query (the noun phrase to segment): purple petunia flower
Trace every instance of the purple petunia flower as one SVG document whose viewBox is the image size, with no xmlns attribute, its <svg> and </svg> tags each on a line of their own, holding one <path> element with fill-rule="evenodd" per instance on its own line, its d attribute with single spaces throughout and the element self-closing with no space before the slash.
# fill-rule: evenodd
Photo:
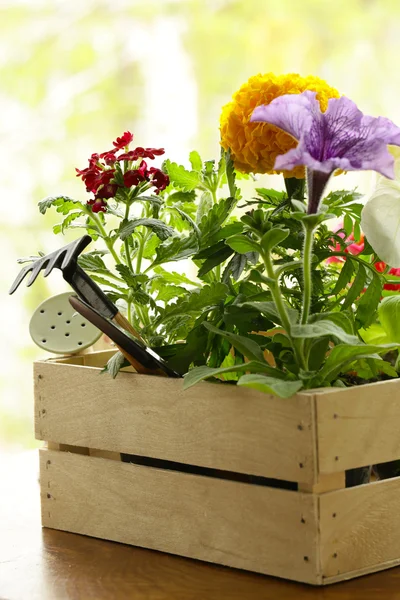
<svg viewBox="0 0 400 600">
<path fill-rule="evenodd" d="M 394 160 L 387 148 L 387 144 L 400 145 L 400 128 L 387 118 L 380 117 L 376 118 L 364 115 L 351 100 L 345 97 L 329 99 L 327 111 L 322 113 L 315 92 L 306 91 L 301 94 L 291 94 L 278 97 L 268 105 L 259 106 L 253 111 L 250 121 L 255 122 L 263 121 L 276 126 L 289 134 L 298 141 L 297 147 L 276 158 L 274 170 L 291 170 L 295 167 L 304 165 L 307 169 L 309 200 L 308 213 L 313 214 L 317 212 L 322 193 L 329 178 L 336 169 L 349 170 L 374 170 L 389 178 L 394 179 Z"/>
</svg>

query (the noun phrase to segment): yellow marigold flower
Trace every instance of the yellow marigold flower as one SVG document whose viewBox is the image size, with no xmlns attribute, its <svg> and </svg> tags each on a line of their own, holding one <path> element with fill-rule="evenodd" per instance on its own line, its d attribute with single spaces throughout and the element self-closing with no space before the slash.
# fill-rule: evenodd
<svg viewBox="0 0 400 600">
<path fill-rule="evenodd" d="M 337 90 L 331 87 L 323 80 L 313 76 L 303 77 L 297 74 L 289 74 L 277 76 L 272 73 L 268 73 L 264 75 L 259 74 L 250 78 L 233 96 L 232 101 L 223 107 L 220 121 L 221 145 L 226 150 L 230 149 L 235 168 L 239 171 L 245 173 L 276 173 L 273 168 L 277 156 L 285 153 L 296 146 L 296 141 L 290 136 L 269 123 L 250 123 L 249 119 L 255 107 L 264 104 L 268 104 L 277 97 L 287 94 L 299 94 L 306 90 L 316 91 L 322 112 L 326 110 L 329 98 L 338 98 L 339 94 Z M 292 172 L 283 171 L 284 177 L 291 177 L 304 178 L 305 172 L 303 167 L 296 167 Z"/>
</svg>

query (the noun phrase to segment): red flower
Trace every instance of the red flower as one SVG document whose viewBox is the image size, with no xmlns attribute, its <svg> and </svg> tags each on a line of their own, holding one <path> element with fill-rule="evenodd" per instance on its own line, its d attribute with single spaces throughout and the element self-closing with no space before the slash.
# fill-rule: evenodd
<svg viewBox="0 0 400 600">
<path fill-rule="evenodd" d="M 383 287 L 385 290 L 394 291 L 399 291 L 400 289 L 400 283 L 397 284 L 393 283 L 385 283 Z M 380 261 L 374 264 L 375 267 L 378 272 L 383 273 L 385 270 L 387 266 L 383 261 Z M 393 275 L 399 277 L 400 277 L 400 268 L 390 268 L 388 272 L 389 275 Z"/>
<path fill-rule="evenodd" d="M 152 160 L 157 156 L 159 156 L 165 153 L 165 150 L 161 148 L 162 149 L 146 148 L 138 147 L 134 150 L 130 150 L 129 152 L 119 155 L 118 160 L 121 161 L 123 160 L 134 161 L 138 160 L 140 158 L 148 158 Z"/>
<path fill-rule="evenodd" d="M 112 150 L 104 152 L 100 154 L 100 158 L 104 160 L 104 161 L 107 165 L 111 166 L 116 162 L 117 158 L 114 154 L 119 150 L 116 148 L 112 149 Z"/>
<path fill-rule="evenodd" d="M 88 206 L 91 206 L 91 208 L 94 213 L 105 212 L 106 212 L 107 208 L 107 204 L 103 200 L 98 198 L 90 199 L 87 203 Z"/>
<path fill-rule="evenodd" d="M 133 139 L 133 135 L 131 132 L 127 131 L 120 137 L 117 137 L 117 138 L 113 143 L 116 149 L 122 149 L 127 146 L 131 143 Z"/>
<path fill-rule="evenodd" d="M 170 181 L 168 176 L 159 169 L 153 167 L 149 169 L 149 175 L 151 175 L 151 180 L 153 184 L 157 189 L 156 194 L 165 189 L 168 185 Z"/>
</svg>

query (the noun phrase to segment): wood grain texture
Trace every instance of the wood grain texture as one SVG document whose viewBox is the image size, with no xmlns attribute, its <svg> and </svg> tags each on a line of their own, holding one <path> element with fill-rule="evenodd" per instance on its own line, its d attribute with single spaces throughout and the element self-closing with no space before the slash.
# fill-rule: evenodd
<svg viewBox="0 0 400 600">
<path fill-rule="evenodd" d="M 400 524 L 398 516 L 400 504 L 400 478 L 395 478 L 348 489 L 323 494 L 319 497 L 320 509 L 321 555 L 322 572 L 327 582 L 341 579 L 345 573 L 352 577 L 400 563 Z"/>
<path fill-rule="evenodd" d="M 390 380 L 346 389 L 315 391 L 317 428 L 317 443 L 319 455 L 319 472 L 328 473 L 385 462 L 400 458 L 400 438 L 399 434 L 400 414 L 400 380 Z"/>
<path fill-rule="evenodd" d="M 316 498 L 311 495 L 145 467 L 103 459 L 55 451 L 41 450 L 41 465 L 42 520 L 45 526 L 145 547 L 179 555 L 312 583 L 316 583 L 317 550 Z"/>
<path fill-rule="evenodd" d="M 181 380 L 129 373 L 120 373 L 115 381 L 97 369 L 47 361 L 35 363 L 35 430 L 37 438 L 67 444 L 157 458 L 218 469 L 295 481 L 313 482 L 315 477 L 314 447 L 315 437 L 312 396 L 298 395 L 285 400 L 252 390 L 226 385 L 202 383 L 184 392 Z"/>
<path fill-rule="evenodd" d="M 189 559 L 127 545 L 115 543 L 47 528 L 41 530 L 40 519 L 37 452 L 31 451 L 23 454 L 0 455 L 0 473 L 1 489 L 8 492 L 0 494 L 0 598 L 10 600 L 124 600 L 132 598 L 139 600 L 393 600 L 399 598 L 400 580 L 400 568 L 395 568 L 323 588 L 318 588 Z"/>
</svg>

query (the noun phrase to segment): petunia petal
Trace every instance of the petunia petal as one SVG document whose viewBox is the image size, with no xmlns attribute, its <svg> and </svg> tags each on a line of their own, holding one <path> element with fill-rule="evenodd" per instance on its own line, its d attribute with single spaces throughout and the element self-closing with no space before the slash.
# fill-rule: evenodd
<svg viewBox="0 0 400 600">
<path fill-rule="evenodd" d="M 361 227 L 365 234 L 368 241 L 381 260 L 382 260 L 392 267 L 400 268 L 400 189 L 389 185 L 386 189 L 382 188 L 378 189 L 368 200 L 361 213 Z"/>
<path fill-rule="evenodd" d="M 250 119 L 251 122 L 266 122 L 278 127 L 299 141 L 304 132 L 310 129 L 314 119 L 320 114 L 319 102 L 315 98 L 315 92 L 306 91 L 301 94 L 290 94 L 281 96 L 275 99 L 268 105 L 263 105 L 256 108 L 253 112 Z"/>
</svg>

